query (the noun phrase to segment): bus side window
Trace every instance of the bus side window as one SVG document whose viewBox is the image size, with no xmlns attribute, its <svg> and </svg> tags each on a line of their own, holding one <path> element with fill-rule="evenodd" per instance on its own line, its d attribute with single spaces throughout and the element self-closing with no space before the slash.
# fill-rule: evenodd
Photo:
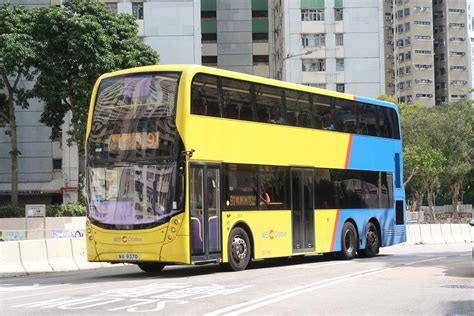
<svg viewBox="0 0 474 316">
<path fill-rule="evenodd" d="M 359 125 L 357 132 L 358 134 L 374 136 L 377 136 L 378 132 L 377 115 L 377 110 L 375 105 L 368 104 L 364 103 L 358 103 L 358 107 Z"/>
<path fill-rule="evenodd" d="M 351 100 L 341 99 L 336 99 L 335 102 L 336 124 L 336 130 L 343 132 L 354 133 L 356 130 L 357 124 L 355 108 L 355 102 Z"/>
<path fill-rule="evenodd" d="M 256 105 L 257 115 L 257 121 L 267 123 L 284 124 L 284 119 L 282 111 L 283 106 L 282 101 L 282 89 L 277 87 L 265 86 L 266 85 L 255 84 Z"/>
<path fill-rule="evenodd" d="M 335 130 L 335 127 L 333 119 L 331 101 L 331 97 L 320 95 L 313 94 L 313 105 L 315 108 L 315 127 L 318 129 Z"/>
<path fill-rule="evenodd" d="M 191 110 L 191 114 L 197 114 L 217 117 L 221 117 L 221 112 L 219 104 L 218 82 L 218 78 L 214 76 L 199 74 L 194 77 L 192 85 Z"/>
<path fill-rule="evenodd" d="M 244 120 L 253 121 L 254 116 L 253 112 L 254 112 L 252 104 L 251 91 L 251 84 L 247 82 L 225 78 L 222 78 L 222 85 L 224 108 L 224 117 Z"/>
<path fill-rule="evenodd" d="M 286 99 L 287 119 L 287 124 L 292 126 L 307 127 L 312 127 L 312 109 L 310 101 L 310 94 L 308 93 L 291 90 L 285 90 Z"/>
</svg>

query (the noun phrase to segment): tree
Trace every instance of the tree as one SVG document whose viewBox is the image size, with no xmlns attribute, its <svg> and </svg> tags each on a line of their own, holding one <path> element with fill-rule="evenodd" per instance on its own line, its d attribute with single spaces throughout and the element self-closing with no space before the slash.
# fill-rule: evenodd
<svg viewBox="0 0 474 316">
<path fill-rule="evenodd" d="M 44 44 L 37 67 L 40 72 L 33 93 L 44 102 L 45 106 L 41 121 L 53 129 L 53 136 L 58 135 L 65 116 L 68 111 L 72 111 L 72 128 L 69 132 L 71 141 L 77 143 L 81 151 L 85 134 L 90 96 L 95 82 L 100 75 L 115 70 L 158 63 L 159 58 L 156 52 L 138 37 L 138 27 L 133 17 L 127 14 L 115 14 L 106 9 L 104 5 L 96 0 L 65 0 L 62 8 L 53 7 L 40 9 L 37 22 L 38 39 Z"/>
<path fill-rule="evenodd" d="M 21 79 L 30 80 L 34 78 L 35 71 L 33 67 L 37 59 L 37 50 L 38 46 L 33 37 L 33 31 L 34 11 L 29 11 L 20 6 L 13 6 L 8 3 L 4 3 L 0 8 L 0 127 L 7 127 L 6 133 L 10 138 L 11 176 L 11 203 L 14 207 L 18 205 L 18 156 L 22 155 L 18 148 L 17 139 L 16 107 L 27 108 L 28 104 L 29 91 L 21 84 Z"/>
<path fill-rule="evenodd" d="M 453 218 L 458 218 L 458 213 L 457 206 L 460 193 L 463 183 L 472 170 L 474 133 L 473 129 L 474 109 L 471 99 L 452 103 L 444 104 L 436 108 L 438 112 L 440 132 L 433 135 L 434 141 L 440 149 L 446 158 L 442 177 L 451 190 L 451 201 L 453 214 Z"/>
</svg>

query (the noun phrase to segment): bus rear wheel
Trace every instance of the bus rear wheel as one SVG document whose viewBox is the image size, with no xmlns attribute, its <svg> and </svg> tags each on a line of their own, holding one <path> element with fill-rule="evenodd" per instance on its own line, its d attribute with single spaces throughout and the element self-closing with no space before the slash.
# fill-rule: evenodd
<svg viewBox="0 0 474 316">
<path fill-rule="evenodd" d="M 376 226 L 371 222 L 369 222 L 366 227 L 365 238 L 366 245 L 365 249 L 361 249 L 358 254 L 362 257 L 366 257 L 367 258 L 376 256 L 379 251 L 379 238 Z"/>
<path fill-rule="evenodd" d="M 145 272 L 154 273 L 156 273 L 162 271 L 165 266 L 165 264 L 157 262 L 146 262 L 144 263 L 139 263 L 137 264 L 140 269 Z"/>
<path fill-rule="evenodd" d="M 341 242 L 341 251 L 337 255 L 339 259 L 347 260 L 351 260 L 356 256 L 357 248 L 357 232 L 353 224 L 349 222 L 345 222 L 342 229 Z"/>
<path fill-rule="evenodd" d="M 243 270 L 247 268 L 250 262 L 252 250 L 251 247 L 250 240 L 247 233 L 243 228 L 239 227 L 234 227 L 229 235 L 228 244 L 228 266 L 231 270 L 235 271 L 239 271 Z"/>
</svg>

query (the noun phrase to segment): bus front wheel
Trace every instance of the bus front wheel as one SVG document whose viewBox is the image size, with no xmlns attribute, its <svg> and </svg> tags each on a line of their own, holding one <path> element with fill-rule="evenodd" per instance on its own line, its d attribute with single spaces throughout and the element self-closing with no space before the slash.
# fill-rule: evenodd
<svg viewBox="0 0 474 316">
<path fill-rule="evenodd" d="M 160 272 L 165 266 L 165 264 L 157 262 L 146 262 L 142 263 L 139 263 L 137 264 L 139 268 L 145 272 L 153 273 Z"/>
<path fill-rule="evenodd" d="M 365 257 L 367 258 L 376 256 L 379 251 L 379 238 L 376 226 L 371 222 L 369 222 L 366 227 L 365 237 L 366 245 L 365 249 L 360 249 L 359 253 L 361 257 Z"/>
<path fill-rule="evenodd" d="M 229 235 L 228 244 L 228 265 L 231 270 L 236 271 L 240 271 L 246 269 L 250 262 L 252 249 L 251 248 L 250 240 L 247 233 L 243 228 L 239 227 L 234 227 Z"/>
<path fill-rule="evenodd" d="M 345 222 L 342 229 L 341 242 L 341 252 L 338 253 L 338 258 L 345 260 L 350 260 L 354 258 L 356 254 L 358 242 L 357 241 L 357 232 L 354 226 L 351 222 Z"/>
</svg>

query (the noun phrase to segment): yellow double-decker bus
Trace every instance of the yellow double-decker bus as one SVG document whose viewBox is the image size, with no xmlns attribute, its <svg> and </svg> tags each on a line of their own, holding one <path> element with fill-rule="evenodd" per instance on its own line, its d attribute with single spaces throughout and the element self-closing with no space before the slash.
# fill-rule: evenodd
<svg viewBox="0 0 474 316">
<path fill-rule="evenodd" d="M 159 271 L 167 265 L 180 264 L 222 263 L 234 270 L 244 270 L 253 259 L 283 257 L 320 253 L 333 254 L 345 259 L 353 259 L 357 254 L 370 257 L 376 255 L 381 247 L 405 241 L 404 190 L 402 184 L 402 149 L 397 108 L 391 103 L 243 74 L 195 65 L 166 65 L 142 67 L 105 74 L 98 79 L 92 94 L 86 137 L 88 210 L 87 219 L 87 255 L 89 261 L 136 263 L 143 271 Z"/>
</svg>

